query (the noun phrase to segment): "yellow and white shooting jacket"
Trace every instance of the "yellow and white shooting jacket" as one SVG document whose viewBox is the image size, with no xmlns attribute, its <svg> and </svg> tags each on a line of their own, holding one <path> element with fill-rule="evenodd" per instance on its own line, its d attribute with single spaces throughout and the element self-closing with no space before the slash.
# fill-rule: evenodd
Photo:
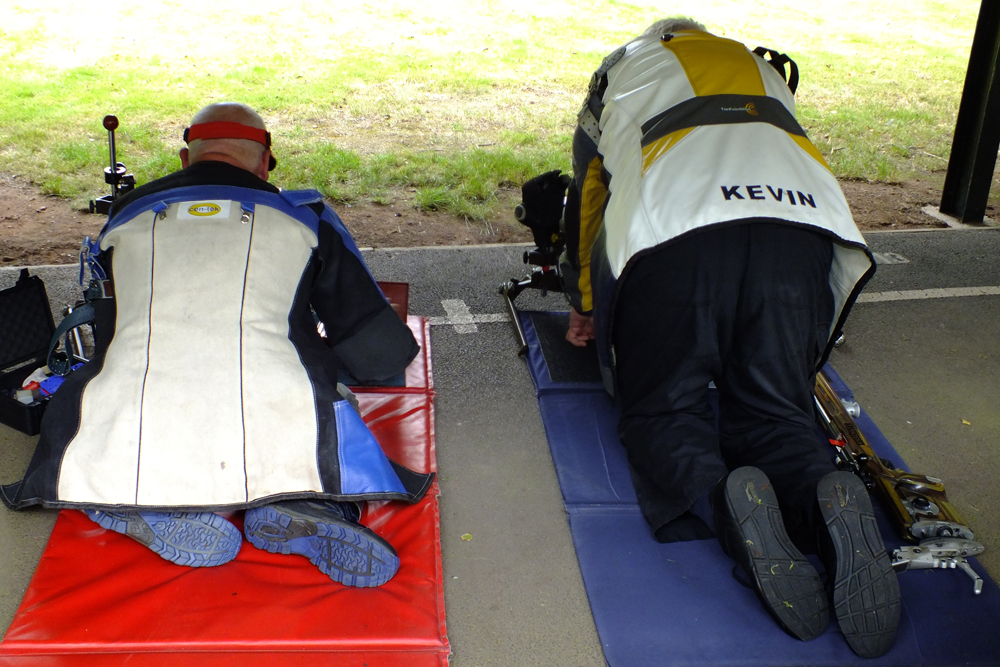
<svg viewBox="0 0 1000 667">
<path fill-rule="evenodd" d="M 796 120 L 793 95 L 777 70 L 738 42 L 695 30 L 671 34 L 640 36 L 609 55 L 593 78 L 574 139 L 574 176 L 581 200 L 579 221 L 566 219 L 567 237 L 578 241 L 569 243 L 563 266 L 567 292 L 574 307 L 584 315 L 595 310 L 599 349 L 604 365 L 610 365 L 610 328 L 616 291 L 632 260 L 708 225 L 779 222 L 809 227 L 829 237 L 835 245 L 829 280 L 835 305 L 831 342 L 838 333 L 854 300 L 875 266 L 835 176 Z"/>
</svg>

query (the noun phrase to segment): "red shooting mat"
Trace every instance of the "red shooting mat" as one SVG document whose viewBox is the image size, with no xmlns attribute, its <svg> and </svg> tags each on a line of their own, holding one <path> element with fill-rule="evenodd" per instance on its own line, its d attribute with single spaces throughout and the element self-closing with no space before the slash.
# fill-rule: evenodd
<svg viewBox="0 0 1000 667">
<path fill-rule="evenodd" d="M 413 505 L 397 502 L 367 503 L 363 522 L 391 542 L 402 560 L 398 574 L 382 588 L 356 589 L 333 582 L 301 556 L 270 554 L 245 542 L 236 560 L 217 568 L 189 568 L 172 565 L 129 538 L 100 528 L 78 510 L 61 511 L 38 567 L 9 630 L 0 645 L 0 666 L 91 666 L 212 665 L 250 667 L 268 665 L 375 667 L 447 667 L 450 647 L 446 635 L 436 482 L 421 502 Z M 429 329 L 425 321 L 412 316 L 407 320 L 423 350 L 407 371 L 407 387 L 357 390 L 362 413 L 388 456 L 421 473 L 435 470 L 433 419 L 433 386 L 430 370 Z M 231 517 L 241 526 L 242 512 Z"/>
</svg>

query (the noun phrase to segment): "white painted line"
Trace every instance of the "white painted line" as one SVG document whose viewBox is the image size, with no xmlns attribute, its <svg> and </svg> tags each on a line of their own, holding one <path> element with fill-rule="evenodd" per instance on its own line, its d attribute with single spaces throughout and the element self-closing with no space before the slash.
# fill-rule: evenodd
<svg viewBox="0 0 1000 667">
<path fill-rule="evenodd" d="M 511 320 L 509 315 L 505 313 L 500 314 L 488 314 L 474 315 L 473 317 L 475 322 L 480 323 L 489 323 L 510 322 Z"/>
<path fill-rule="evenodd" d="M 877 252 L 873 252 L 873 255 L 878 265 L 889 264 L 900 264 L 909 263 L 909 260 L 897 253 L 887 252 L 883 253 Z"/>
<path fill-rule="evenodd" d="M 472 316 L 471 322 L 475 324 L 510 322 L 510 317 L 506 314 L 481 314 Z M 448 317 L 429 317 L 428 319 L 430 326 L 438 326 L 443 325 L 454 326 L 457 324 L 466 325 L 469 320 L 464 320 L 461 324 Z"/>
<path fill-rule="evenodd" d="M 982 287 L 954 288 L 940 288 L 920 290 L 911 290 L 891 292 L 862 293 L 857 300 L 858 303 L 928 299 L 994 295 L 1000 295 L 1000 286 L 984 286 Z"/>
</svg>

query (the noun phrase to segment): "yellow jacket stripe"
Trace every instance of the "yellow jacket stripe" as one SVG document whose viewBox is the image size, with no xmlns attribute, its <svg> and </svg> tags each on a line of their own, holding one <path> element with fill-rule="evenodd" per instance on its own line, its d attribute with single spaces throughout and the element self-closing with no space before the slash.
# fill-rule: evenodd
<svg viewBox="0 0 1000 667">
<path fill-rule="evenodd" d="M 580 271 L 579 286 L 582 296 L 582 306 L 586 312 L 593 309 L 593 296 L 591 285 L 590 261 L 592 248 L 603 223 L 603 211 L 608 192 L 602 173 L 603 165 L 600 157 L 595 157 L 588 166 L 581 197 L 580 228 Z"/>
<path fill-rule="evenodd" d="M 692 32 L 679 34 L 669 41 L 661 41 L 662 46 L 673 52 L 686 74 L 695 94 L 701 96 L 725 94 L 766 95 L 764 83 L 754 58 L 741 43 L 721 38 L 705 39 L 705 33 Z"/>
</svg>

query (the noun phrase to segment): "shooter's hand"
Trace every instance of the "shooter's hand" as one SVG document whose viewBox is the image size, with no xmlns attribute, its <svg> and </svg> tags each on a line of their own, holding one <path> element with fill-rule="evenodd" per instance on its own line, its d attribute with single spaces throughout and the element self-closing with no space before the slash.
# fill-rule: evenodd
<svg viewBox="0 0 1000 667">
<path fill-rule="evenodd" d="M 587 341 L 595 339 L 593 317 L 579 314 L 576 310 L 570 310 L 570 325 L 566 335 L 566 340 L 575 346 L 580 347 L 586 346 Z"/>
</svg>

